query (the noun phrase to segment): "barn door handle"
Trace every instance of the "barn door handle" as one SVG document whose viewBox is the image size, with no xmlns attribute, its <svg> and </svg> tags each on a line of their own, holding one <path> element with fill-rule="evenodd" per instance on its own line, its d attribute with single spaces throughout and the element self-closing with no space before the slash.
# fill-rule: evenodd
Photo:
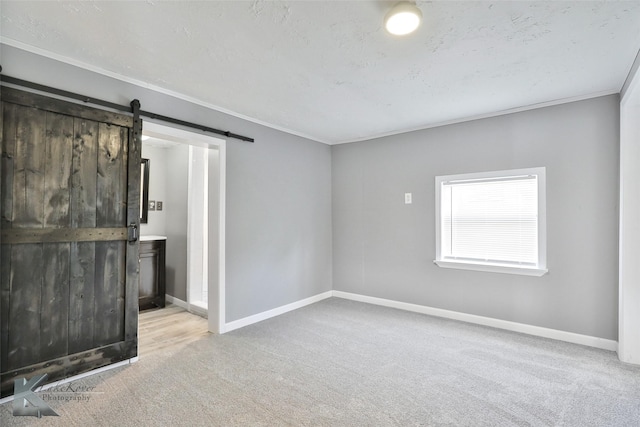
<svg viewBox="0 0 640 427">
<path fill-rule="evenodd" d="M 138 231 L 137 226 L 135 223 L 131 223 L 128 228 L 128 242 L 131 243 L 135 243 L 138 239 Z"/>
</svg>

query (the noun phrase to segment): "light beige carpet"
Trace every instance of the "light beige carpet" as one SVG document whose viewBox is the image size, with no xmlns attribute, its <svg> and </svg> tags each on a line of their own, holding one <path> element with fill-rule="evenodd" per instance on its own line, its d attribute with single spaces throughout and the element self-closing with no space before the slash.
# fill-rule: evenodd
<svg viewBox="0 0 640 427">
<path fill-rule="evenodd" d="M 227 334 L 205 338 L 177 351 L 151 355 L 135 364 L 73 382 L 73 388 L 96 387 L 86 400 L 50 401 L 50 406 L 61 416 L 38 419 L 12 416 L 10 403 L 0 406 L 0 425 L 83 426 L 447 426 L 640 426 L 640 368 L 620 363 L 615 353 L 412 313 L 333 298 Z M 83 393 L 68 393 L 72 397 Z"/>
</svg>

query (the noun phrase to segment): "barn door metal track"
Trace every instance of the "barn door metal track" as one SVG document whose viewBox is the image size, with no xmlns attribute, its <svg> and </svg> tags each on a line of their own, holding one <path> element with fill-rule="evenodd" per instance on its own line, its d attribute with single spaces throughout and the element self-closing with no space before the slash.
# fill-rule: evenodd
<svg viewBox="0 0 640 427">
<path fill-rule="evenodd" d="M 0 75 L 1 82 L 28 88 L 52 94 L 66 98 L 78 100 L 83 102 L 102 106 L 114 110 L 131 113 L 131 107 L 89 97 L 75 93 L 43 85 L 8 76 L 4 75 Z M 140 116 L 183 126 L 227 137 L 253 143 L 255 139 L 249 137 L 205 126 L 142 110 L 138 111 Z M 3 70 L 0 65 L 0 72 Z"/>
</svg>

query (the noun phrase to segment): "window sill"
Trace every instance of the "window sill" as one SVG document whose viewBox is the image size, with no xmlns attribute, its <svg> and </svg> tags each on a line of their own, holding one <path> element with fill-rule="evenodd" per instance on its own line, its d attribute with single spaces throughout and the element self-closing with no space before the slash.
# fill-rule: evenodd
<svg viewBox="0 0 640 427">
<path fill-rule="evenodd" d="M 491 264 L 486 264 L 467 262 L 443 260 L 433 260 L 439 267 L 446 268 L 468 270 L 491 272 L 510 274 L 532 276 L 540 277 L 548 272 L 548 270 L 544 269 L 528 267 L 520 267 Z"/>
</svg>

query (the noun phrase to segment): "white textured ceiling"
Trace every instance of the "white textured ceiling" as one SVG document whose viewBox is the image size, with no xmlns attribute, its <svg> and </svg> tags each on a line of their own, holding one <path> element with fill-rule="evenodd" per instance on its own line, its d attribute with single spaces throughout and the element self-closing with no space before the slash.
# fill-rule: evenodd
<svg viewBox="0 0 640 427">
<path fill-rule="evenodd" d="M 402 38 L 389 36 L 382 27 L 382 19 L 393 3 L 384 1 L 220 1 L 37 2 L 1 0 L 1 35 L 4 43 L 30 47 L 190 97 L 216 108 L 326 143 L 338 143 L 375 137 L 552 101 L 619 92 L 640 47 L 640 1 L 589 2 L 585 1 L 417 2 L 424 15 L 423 25 L 415 34 Z"/>
</svg>

